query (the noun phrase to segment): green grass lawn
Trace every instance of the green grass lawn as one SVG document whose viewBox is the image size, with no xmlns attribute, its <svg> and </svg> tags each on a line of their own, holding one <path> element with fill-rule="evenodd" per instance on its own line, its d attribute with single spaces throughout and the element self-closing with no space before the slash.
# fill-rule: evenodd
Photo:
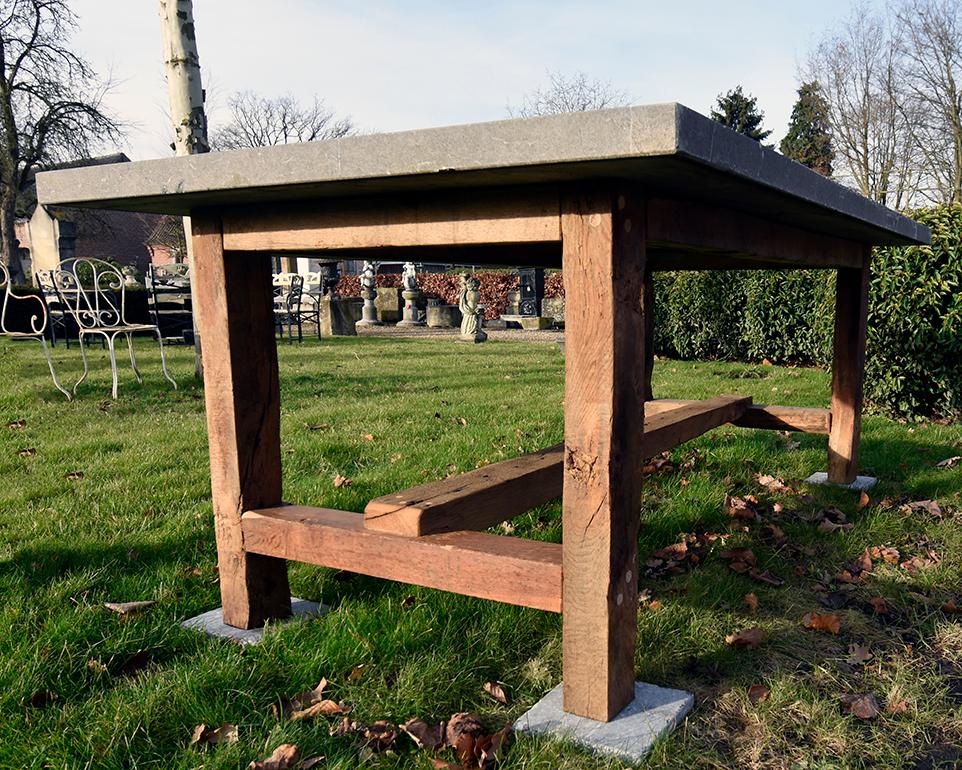
<svg viewBox="0 0 962 770">
<path fill-rule="evenodd" d="M 332 696 L 352 703 L 355 720 L 445 719 L 455 711 L 476 711 L 492 729 L 518 716 L 560 680 L 561 617 L 304 565 L 291 565 L 292 592 L 331 605 L 328 615 L 280 628 L 257 647 L 242 648 L 180 629 L 179 621 L 219 605 L 202 392 L 191 382 L 192 351 L 174 347 L 169 358 L 182 389 L 172 392 L 160 376 L 156 347 L 139 344 L 144 386 L 123 372 L 118 401 L 109 401 L 109 371 L 102 350 L 94 348 L 94 373 L 71 404 L 53 389 L 37 347 L 0 341 L 0 768 L 242 768 L 286 742 L 329 758 L 321 767 L 354 768 L 360 763 L 353 738 L 329 736 L 329 721 L 289 722 L 275 718 L 270 707 L 328 677 Z M 668 578 L 642 573 L 642 588 L 650 598 L 640 609 L 635 667 L 639 679 L 694 691 L 697 703 L 686 724 L 657 746 L 646 765 L 653 768 L 931 768 L 962 766 L 962 617 L 940 609 L 951 598 L 962 606 L 962 465 L 937 470 L 935 463 L 962 452 L 962 429 L 956 425 L 906 425 L 869 415 L 864 424 L 862 468 L 883 479 L 864 509 L 854 493 L 820 488 L 804 496 L 762 490 L 754 476 L 763 472 L 792 483 L 825 466 L 826 437 L 722 428 L 672 452 L 678 470 L 645 479 L 639 552 L 642 563 L 685 533 L 732 533 L 689 571 Z M 475 347 L 437 340 L 360 338 L 280 346 L 285 500 L 359 511 L 372 497 L 552 444 L 562 440 L 563 361 L 554 345 L 493 342 Z M 698 398 L 725 393 L 752 395 L 757 403 L 827 406 L 829 377 L 823 371 L 733 364 L 662 361 L 655 366 L 656 396 Z M 899 548 L 903 560 L 933 552 L 939 561 L 914 572 L 878 561 L 863 583 L 852 586 L 841 609 L 824 609 L 818 584 L 835 590 L 834 576 L 869 547 Z M 620 768 L 563 743 L 521 738 L 504 754 L 503 768 Z M 740 528 L 724 511 L 725 495 L 757 494 L 762 505 L 784 504 L 775 521 L 789 543 L 768 545 L 759 523 Z M 560 541 L 560 505 L 554 502 L 513 521 L 518 536 Z M 778 588 L 729 571 L 720 550 L 751 546 L 763 567 L 786 581 Z M 392 753 L 367 758 L 365 767 L 432 768 L 431 757 L 404 738 Z M 195 725 L 238 724 L 240 741 L 201 750 L 188 746 Z M 865 721 L 842 711 L 841 694 L 874 693 L 882 714 Z M 843 511 L 855 527 L 826 535 L 805 518 L 831 505 Z M 800 620 L 809 611 L 834 612 L 842 619 L 838 636 L 805 629 Z M 757 625 L 768 633 L 757 650 L 726 645 L 726 634 Z M 123 619 L 106 609 L 104 601 L 157 600 L 152 609 Z M 58 348 L 54 357 L 65 383 L 80 375 L 79 353 Z M 903 513 L 900 502 L 936 498 L 946 514 Z M 504 707 L 482 691 L 490 680 L 503 681 L 511 701 Z M 873 657 L 864 664 L 848 662 L 850 644 L 868 645 Z M 768 698 L 752 706 L 746 689 L 757 683 L 770 688 Z M 867 600 L 885 597 L 889 614 L 876 616 Z M 750 591 L 759 599 L 755 615 L 742 597 Z M 338 473 L 352 482 L 335 489 Z"/>
</svg>

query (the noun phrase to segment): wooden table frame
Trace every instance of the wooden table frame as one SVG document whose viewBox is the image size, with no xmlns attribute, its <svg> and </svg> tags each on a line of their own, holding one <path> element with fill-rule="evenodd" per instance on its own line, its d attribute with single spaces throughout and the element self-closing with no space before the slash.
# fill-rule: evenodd
<svg viewBox="0 0 962 770">
<path fill-rule="evenodd" d="M 830 481 L 853 482 L 858 462 L 870 246 L 713 205 L 663 197 L 625 180 L 601 180 L 564 185 L 364 197 L 192 211 L 199 331 L 202 336 L 214 514 L 225 623 L 247 629 L 291 614 L 286 560 L 293 559 L 563 613 L 564 710 L 598 720 L 611 720 L 633 697 L 638 571 L 637 541 L 642 463 L 648 451 L 672 446 L 721 423 L 828 433 Z M 282 504 L 278 363 L 274 336 L 269 255 L 280 251 L 415 250 L 426 248 L 485 256 L 495 262 L 562 264 L 566 294 L 565 444 L 412 496 L 430 503 L 414 506 L 410 494 L 371 502 L 366 515 Z M 741 398 L 702 403 L 650 401 L 652 270 L 746 268 L 772 269 L 811 267 L 838 270 L 831 410 L 754 406 Z M 505 488 L 522 476 L 540 490 L 525 505 L 563 490 L 563 545 L 527 541 L 477 531 L 520 512 L 506 502 Z M 391 523 L 382 516 L 400 510 Z"/>
</svg>

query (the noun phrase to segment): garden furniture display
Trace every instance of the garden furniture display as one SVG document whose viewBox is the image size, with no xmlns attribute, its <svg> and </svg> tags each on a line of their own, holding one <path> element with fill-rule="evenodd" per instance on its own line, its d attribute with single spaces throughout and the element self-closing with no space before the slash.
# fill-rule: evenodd
<svg viewBox="0 0 962 770">
<path fill-rule="evenodd" d="M 36 179 L 43 203 L 192 216 L 198 324 L 202 337 L 213 494 L 224 621 L 248 629 L 292 612 L 286 562 L 295 560 L 563 614 L 564 711 L 601 721 L 612 720 L 633 698 L 639 567 L 637 540 L 643 461 L 721 425 L 826 434 L 828 479 L 841 485 L 854 481 L 858 468 L 867 299 L 873 245 L 927 243 L 927 229 L 680 105 L 665 104 L 424 130 L 41 173 Z M 284 503 L 281 472 L 280 395 L 271 276 L 272 255 L 288 252 L 385 261 L 416 258 L 464 264 L 562 267 L 566 302 L 564 441 L 557 446 L 371 500 L 364 514 L 312 506 L 308 499 Z M 830 269 L 838 273 L 831 409 L 754 404 L 748 397 L 721 396 L 703 401 L 648 401 L 652 364 L 653 270 Z M 538 542 L 484 531 L 559 496 L 563 503 L 563 543 Z"/>
</svg>

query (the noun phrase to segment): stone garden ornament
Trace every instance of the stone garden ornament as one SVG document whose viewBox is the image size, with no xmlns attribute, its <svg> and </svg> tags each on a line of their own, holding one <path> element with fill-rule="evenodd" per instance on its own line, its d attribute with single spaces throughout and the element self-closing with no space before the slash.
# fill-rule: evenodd
<svg viewBox="0 0 962 770">
<path fill-rule="evenodd" d="M 406 262 L 403 267 L 402 276 L 402 295 L 404 303 L 402 319 L 397 326 L 423 326 L 424 322 L 420 318 L 419 304 L 422 294 L 418 286 L 414 262 Z"/>
<path fill-rule="evenodd" d="M 364 301 L 362 309 L 362 318 L 357 322 L 356 326 L 372 326 L 381 324 L 377 317 L 377 312 L 375 301 L 377 295 L 375 278 L 378 264 L 365 261 L 360 276 L 361 296 Z"/>
<path fill-rule="evenodd" d="M 459 295 L 459 308 L 462 314 L 461 331 L 460 336 L 462 340 L 478 343 L 487 341 L 487 334 L 481 329 L 483 310 L 479 307 L 480 295 L 480 283 L 477 277 L 462 273 Z"/>
</svg>

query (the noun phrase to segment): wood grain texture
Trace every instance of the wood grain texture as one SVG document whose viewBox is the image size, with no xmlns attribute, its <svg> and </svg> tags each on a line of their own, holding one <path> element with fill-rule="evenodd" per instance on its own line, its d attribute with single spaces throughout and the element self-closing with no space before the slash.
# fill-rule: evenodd
<svg viewBox="0 0 962 770">
<path fill-rule="evenodd" d="M 340 250 L 399 247 L 463 246 L 477 244 L 560 242 L 560 218 L 558 192 L 552 189 L 527 188 L 522 190 L 476 191 L 472 194 L 450 193 L 443 196 L 402 196 L 355 199 L 322 199 L 309 204 L 261 207 L 256 210 L 224 215 L 224 248 L 242 250 Z"/>
<path fill-rule="evenodd" d="M 771 405 L 753 404 L 742 414 L 729 422 L 738 427 L 824 434 L 829 434 L 832 421 L 831 410 L 822 408 L 796 407 Z M 657 399 L 646 403 L 646 417 L 670 411 L 691 403 L 698 403 L 689 400 Z"/>
<path fill-rule="evenodd" d="M 247 512 L 243 516 L 243 530 L 246 547 L 250 552 L 310 563 L 501 602 L 555 612 L 561 611 L 561 545 L 476 532 L 453 532 L 417 538 L 408 538 L 370 531 L 364 527 L 362 515 L 352 512 L 300 506 L 286 506 Z"/>
<path fill-rule="evenodd" d="M 730 209 L 696 202 L 665 199 L 651 199 L 648 203 L 648 238 L 650 250 L 659 252 L 679 247 L 712 250 L 724 253 L 725 259 L 746 258 L 802 267 L 829 268 L 862 266 L 864 247 L 858 242 L 816 233 Z"/>
<path fill-rule="evenodd" d="M 617 191 L 601 185 L 573 190 L 562 203 L 563 270 L 566 293 L 565 450 L 563 493 L 563 703 L 566 712 L 608 722 L 633 699 L 637 604 L 637 543 L 643 451 L 645 332 L 642 304 L 645 268 L 645 202 L 631 190 Z"/>
<path fill-rule="evenodd" d="M 562 495 L 563 479 L 564 443 L 539 451 L 374 499 L 365 507 L 365 525 L 368 529 L 411 537 L 457 530 L 480 530 L 512 518 Z M 685 402 L 673 409 L 645 417 L 642 456 L 648 458 L 673 448 L 713 428 L 736 419 L 751 403 L 750 397 L 722 396 L 711 400 Z"/>
<path fill-rule="evenodd" d="M 644 348 L 645 367 L 644 374 L 644 397 L 646 402 L 654 399 L 652 384 L 655 356 L 655 290 L 652 266 L 646 259 L 646 268 L 644 280 L 643 300 L 643 309 L 645 325 Z"/>
<path fill-rule="evenodd" d="M 858 469 L 864 373 L 867 313 L 870 276 L 870 250 L 866 249 L 863 267 L 856 269 L 839 269 L 836 286 L 836 310 L 832 375 L 832 421 L 828 450 L 828 480 L 833 483 L 847 484 L 855 480 Z"/>
<path fill-rule="evenodd" d="M 245 553 L 240 518 L 246 508 L 275 505 L 281 502 L 281 469 L 278 370 L 273 321 L 270 257 L 260 254 L 231 254 L 225 259 L 219 219 L 209 214 L 193 218 L 194 276 L 197 300 L 198 328 L 205 342 L 203 350 L 205 394 L 211 468 L 212 494 L 224 622 L 239 628 L 259 627 L 269 618 L 287 617 L 291 612 L 286 563 L 278 559 Z"/>
</svg>

